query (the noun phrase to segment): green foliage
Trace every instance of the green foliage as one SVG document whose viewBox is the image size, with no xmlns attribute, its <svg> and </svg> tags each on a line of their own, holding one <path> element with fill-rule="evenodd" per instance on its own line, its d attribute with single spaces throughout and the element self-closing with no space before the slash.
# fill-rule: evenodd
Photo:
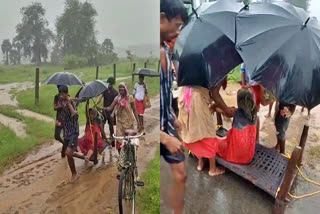
<svg viewBox="0 0 320 214">
<path fill-rule="evenodd" d="M 145 185 L 138 193 L 137 198 L 137 204 L 139 209 L 139 213 L 146 214 L 152 213 L 153 214 L 160 213 L 160 155 L 159 148 L 156 153 L 156 155 L 155 159 L 151 162 L 147 168 L 147 170 L 142 176 L 142 180 L 144 181 Z"/>
<path fill-rule="evenodd" d="M 131 61 L 132 63 L 133 61 L 135 58 L 135 57 L 131 51 L 129 50 L 126 51 L 127 57 L 127 59 Z"/>
<path fill-rule="evenodd" d="M 63 60 L 64 62 L 64 67 L 67 69 L 72 69 L 85 67 L 88 63 L 88 59 L 84 58 L 85 57 L 80 57 L 73 55 L 66 55 Z"/>
<path fill-rule="evenodd" d="M 5 56 L 5 64 L 8 65 L 9 63 L 9 53 L 12 47 L 12 46 L 9 39 L 4 39 L 6 40 L 3 40 L 1 47 L 2 51 Z"/>
<path fill-rule="evenodd" d="M 231 71 L 228 75 L 228 82 L 235 83 L 237 83 L 242 80 L 241 79 L 240 65 L 238 66 Z"/>
<path fill-rule="evenodd" d="M 16 26 L 16 30 L 17 34 L 16 39 L 18 41 L 22 44 L 23 52 L 25 57 L 31 57 L 31 61 L 37 64 L 41 64 L 41 57 L 46 62 L 48 55 L 48 46 L 53 38 L 53 34 L 48 27 L 48 22 L 45 17 L 45 10 L 40 2 L 35 2 L 28 6 L 21 9 L 22 18 L 22 22 Z"/>
<path fill-rule="evenodd" d="M 64 55 L 74 55 L 87 58 L 89 63 L 92 64 L 94 63 L 94 59 L 96 55 L 98 46 L 95 35 L 95 17 L 97 16 L 97 12 L 91 3 L 86 1 L 82 3 L 78 0 L 66 0 L 64 12 L 57 19 L 56 25 L 57 37 L 59 43 L 60 43 L 62 50 L 64 50 Z"/>
</svg>

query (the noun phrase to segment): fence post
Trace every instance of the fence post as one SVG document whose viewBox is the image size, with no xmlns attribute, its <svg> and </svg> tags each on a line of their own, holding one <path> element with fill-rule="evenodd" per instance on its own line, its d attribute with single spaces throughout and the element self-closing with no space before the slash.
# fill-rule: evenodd
<svg viewBox="0 0 320 214">
<path fill-rule="evenodd" d="M 99 77 L 99 66 L 96 66 L 96 79 L 100 78 Z"/>
<path fill-rule="evenodd" d="M 147 68 L 147 62 L 144 62 L 144 68 Z"/>
<path fill-rule="evenodd" d="M 115 82 L 116 80 L 116 64 L 113 64 L 113 75 Z"/>
<path fill-rule="evenodd" d="M 136 69 L 136 63 L 133 63 L 132 77 L 132 82 L 134 82 L 134 73 Z"/>
<path fill-rule="evenodd" d="M 160 59 L 158 62 L 158 73 L 160 73 Z"/>
<path fill-rule="evenodd" d="M 39 103 L 39 68 L 36 68 L 36 72 L 35 85 L 35 104 L 38 105 Z"/>
</svg>

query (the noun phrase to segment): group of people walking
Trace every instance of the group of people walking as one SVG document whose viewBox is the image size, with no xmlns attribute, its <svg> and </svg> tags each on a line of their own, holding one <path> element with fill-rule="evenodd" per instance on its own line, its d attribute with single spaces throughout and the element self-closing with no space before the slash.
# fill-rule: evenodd
<svg viewBox="0 0 320 214">
<path fill-rule="evenodd" d="M 98 150 L 104 147 L 107 142 L 107 135 L 105 132 L 105 124 L 108 123 L 109 129 L 109 138 L 113 144 L 120 153 L 121 142 L 115 142 L 112 135 L 120 136 L 124 136 L 127 129 L 134 129 L 135 122 L 139 132 L 144 132 L 143 116 L 146 107 L 145 102 L 148 92 L 146 83 L 144 81 L 144 75 L 139 75 L 139 82 L 135 84 L 132 97 L 127 86 L 124 82 L 119 83 L 118 90 L 114 89 L 115 79 L 111 77 L 107 80 L 108 87 L 99 97 L 95 108 L 89 108 L 89 102 L 87 102 L 85 115 L 86 119 L 85 132 L 83 137 L 79 138 L 79 114 L 77 107 L 82 100 L 77 98 L 71 98 L 68 91 L 68 87 L 64 85 L 58 85 L 58 93 L 54 98 L 54 109 L 57 113 L 56 114 L 55 139 L 62 143 L 61 157 L 67 156 L 68 163 L 72 174 L 71 181 L 74 182 L 78 177 L 74 161 L 74 153 L 84 157 L 85 162 L 89 162 L 92 157 L 94 149 L 94 136 L 96 132 L 98 136 L 97 141 Z M 103 100 L 103 107 L 96 106 Z M 117 127 L 114 132 L 114 125 Z"/>
</svg>

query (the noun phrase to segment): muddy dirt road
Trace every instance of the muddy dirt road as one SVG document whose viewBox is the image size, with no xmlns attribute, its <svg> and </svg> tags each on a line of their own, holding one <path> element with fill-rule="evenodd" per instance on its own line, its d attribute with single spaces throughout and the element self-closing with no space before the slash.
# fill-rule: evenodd
<svg viewBox="0 0 320 214">
<path fill-rule="evenodd" d="M 224 175 L 212 178 L 208 176 L 208 168 L 199 173 L 196 169 L 197 163 L 195 159 L 186 155 L 187 181 L 186 187 L 185 208 L 184 213 L 189 214 L 195 213 L 210 214 L 252 214 L 257 213 L 266 214 L 271 213 L 274 199 L 264 192 L 245 180 L 231 172 L 227 171 Z M 308 120 L 307 112 L 301 113 L 301 107 L 297 107 L 296 111 L 291 120 L 287 133 L 286 152 L 291 154 L 294 146 L 298 144 L 304 124 L 309 124 L 310 128 L 303 158 L 303 164 L 302 171 L 310 178 L 316 181 L 320 182 L 320 160 L 310 155 L 310 151 L 316 146 L 320 146 L 320 105 L 311 111 L 311 118 Z M 285 212 L 288 214 L 299 214 L 297 213 L 312 214 L 317 213 L 320 208 L 320 193 L 318 195 L 298 200 L 292 200 Z M 275 128 L 272 118 L 264 118 L 268 111 L 268 106 L 261 108 L 259 115 L 261 127 L 260 134 L 260 140 L 261 144 L 271 147 L 275 146 L 276 142 Z M 170 213 L 166 194 L 172 183 L 172 176 L 168 164 L 161 158 L 161 192 L 161 213 Z M 307 183 L 299 176 L 298 176 L 291 192 L 296 195 L 300 195 L 316 191 L 320 189 L 319 187 Z M 225 101 L 232 106 L 236 106 L 236 92 L 240 86 L 234 84 L 228 86 L 227 90 L 221 92 Z M 224 121 L 225 127 L 230 128 L 232 123 Z M 274 112 L 274 107 L 272 113 Z"/>
<path fill-rule="evenodd" d="M 76 167 L 81 177 L 73 184 L 69 182 L 71 174 L 66 159 L 61 159 L 60 154 L 61 144 L 52 140 L 31 151 L 24 160 L 4 172 L 0 178 L 0 213 L 26 213 L 26 214 L 47 213 L 118 213 L 117 193 L 118 181 L 116 178 L 117 172 L 115 164 L 118 155 L 114 149 L 106 149 L 104 157 L 100 157 L 98 165 L 95 166 L 90 162 L 87 166 L 82 159 L 76 159 Z M 141 139 L 141 146 L 138 151 L 138 166 L 140 174 L 144 171 L 149 161 L 153 159 L 156 150 L 159 145 L 159 96 L 152 99 L 152 107 L 146 111 L 145 120 L 146 135 Z M 35 116 L 31 113 L 27 113 L 30 117 Z M 108 128 L 106 125 L 106 133 Z"/>
</svg>

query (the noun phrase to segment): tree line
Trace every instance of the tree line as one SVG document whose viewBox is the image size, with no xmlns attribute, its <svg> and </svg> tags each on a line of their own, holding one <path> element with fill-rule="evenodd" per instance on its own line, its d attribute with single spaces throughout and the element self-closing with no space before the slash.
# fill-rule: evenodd
<svg viewBox="0 0 320 214">
<path fill-rule="evenodd" d="M 20 9 L 22 16 L 22 20 L 16 27 L 16 35 L 12 40 L 8 39 L 3 40 L 1 47 L 4 57 L 5 64 L 20 64 L 23 57 L 36 64 L 47 63 L 49 58 L 51 63 L 58 64 L 63 64 L 68 68 L 82 67 L 89 65 L 100 65 L 112 63 L 118 59 L 117 55 L 114 51 L 114 46 L 110 38 L 106 38 L 100 45 L 97 40 L 95 27 L 97 12 L 93 5 L 89 2 L 81 2 L 78 0 L 66 0 L 63 13 L 57 17 L 55 25 L 55 33 L 48 28 L 48 22 L 45 16 L 46 12 L 41 3 L 36 2 Z M 52 48 L 51 53 L 49 50 L 50 44 Z"/>
</svg>

